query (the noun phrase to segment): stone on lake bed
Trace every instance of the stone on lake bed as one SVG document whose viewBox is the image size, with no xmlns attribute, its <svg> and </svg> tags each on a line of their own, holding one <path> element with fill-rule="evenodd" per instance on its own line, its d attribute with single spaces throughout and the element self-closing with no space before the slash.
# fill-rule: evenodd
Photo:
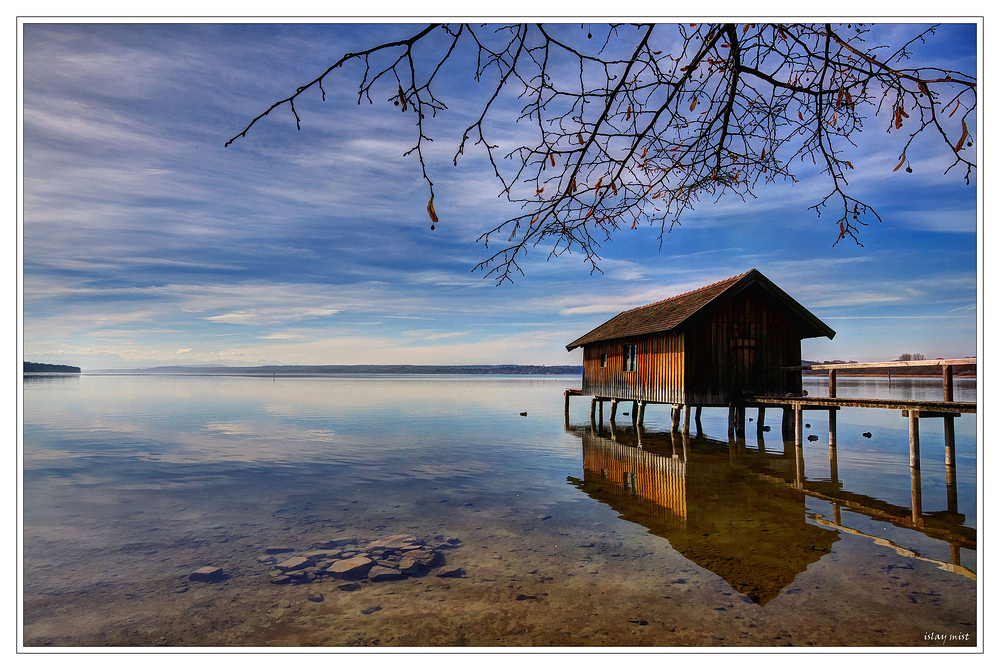
<svg viewBox="0 0 1000 670">
<path fill-rule="evenodd" d="M 383 550 L 397 550 L 406 546 L 414 545 L 416 541 L 414 536 L 406 534 L 401 534 L 380 539 L 369 543 L 364 549 L 365 552 L 369 552 Z"/>
<path fill-rule="evenodd" d="M 407 577 L 401 571 L 391 568 L 377 565 L 368 572 L 368 578 L 373 582 L 397 580 L 405 579 Z"/>
<path fill-rule="evenodd" d="M 403 571 L 416 570 L 422 568 L 431 566 L 435 561 L 438 556 L 434 550 L 421 549 L 406 552 L 399 561 L 398 568 Z"/>
<path fill-rule="evenodd" d="M 265 548 L 264 553 L 267 554 L 290 553 L 294 551 L 294 549 L 290 547 L 280 546 L 272 546 Z"/>
<path fill-rule="evenodd" d="M 223 572 L 222 568 L 211 566 L 205 566 L 193 571 L 189 576 L 189 580 L 194 581 L 211 582 L 220 580 L 223 576 Z"/>
<path fill-rule="evenodd" d="M 358 540 L 356 537 L 340 537 L 324 541 L 317 542 L 314 546 L 325 549 L 331 549 L 350 544 L 356 544 Z"/>
<path fill-rule="evenodd" d="M 327 573 L 340 578 L 361 578 L 365 576 L 370 568 L 374 565 L 374 560 L 365 556 L 357 556 L 352 558 L 337 561 L 327 569 Z"/>
<path fill-rule="evenodd" d="M 275 565 L 276 568 L 287 572 L 288 571 L 300 570 L 310 565 L 311 561 L 307 558 L 302 556 L 295 556 Z"/>
</svg>

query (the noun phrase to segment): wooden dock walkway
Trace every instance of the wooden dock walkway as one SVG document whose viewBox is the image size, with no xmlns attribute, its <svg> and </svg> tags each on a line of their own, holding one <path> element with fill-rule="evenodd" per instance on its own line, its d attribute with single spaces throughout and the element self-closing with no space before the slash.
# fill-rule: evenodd
<svg viewBox="0 0 1000 670">
<path fill-rule="evenodd" d="M 829 379 L 828 397 L 793 396 L 779 397 L 752 394 L 736 395 L 729 405 L 729 439 L 745 439 L 747 407 L 756 407 L 758 411 L 757 428 L 759 433 L 764 430 L 765 411 L 769 407 L 780 407 L 782 411 L 782 439 L 794 443 L 796 453 L 801 453 L 803 442 L 803 411 L 823 410 L 829 413 L 829 445 L 831 452 L 831 462 L 835 464 L 837 443 L 837 412 L 844 407 L 900 410 L 908 422 L 911 473 L 914 479 L 912 494 L 914 520 L 919 519 L 921 512 L 919 478 L 920 467 L 919 430 L 920 419 L 940 418 L 944 421 L 945 462 L 947 479 L 954 480 L 956 467 L 954 419 L 964 414 L 978 413 L 977 403 L 954 401 L 953 368 L 958 365 L 977 365 L 977 358 L 966 358 L 868 363 L 843 363 L 785 367 L 778 369 L 788 371 L 827 371 Z M 837 370 L 936 367 L 941 368 L 942 400 L 908 400 L 865 398 L 845 398 L 837 396 Z M 591 400 L 591 426 L 603 424 L 603 402 L 611 401 L 610 422 L 614 425 L 619 399 L 594 396 Z M 690 406 L 673 404 L 671 431 L 688 435 L 690 426 Z M 632 401 L 632 421 L 637 426 L 642 426 L 647 401 Z M 581 389 L 565 389 L 564 394 L 565 424 L 569 424 L 569 398 L 583 394 Z M 695 408 L 695 423 L 700 434 L 701 405 Z M 683 414 L 683 428 L 679 425 Z"/>
</svg>

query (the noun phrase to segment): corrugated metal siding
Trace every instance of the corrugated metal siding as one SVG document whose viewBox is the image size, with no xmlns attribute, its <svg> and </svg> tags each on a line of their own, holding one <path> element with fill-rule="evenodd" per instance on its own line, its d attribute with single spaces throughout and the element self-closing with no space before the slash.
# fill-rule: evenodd
<svg viewBox="0 0 1000 670">
<path fill-rule="evenodd" d="M 680 403 L 683 399 L 684 377 L 684 339 L 681 333 L 658 333 L 652 335 L 601 342 L 584 346 L 583 395 L 662 403 Z M 623 359 L 624 347 L 628 344 L 636 344 L 638 349 L 636 371 L 623 371 Z M 600 367 L 601 354 L 608 354 L 608 365 L 604 368 Z"/>
<path fill-rule="evenodd" d="M 634 493 L 641 498 L 667 510 L 681 518 L 687 518 L 686 493 L 686 461 L 656 455 L 638 448 L 624 445 L 616 441 L 587 432 L 583 438 L 583 466 L 590 479 L 604 479 L 627 490 L 631 490 L 630 480 L 636 484 Z"/>
</svg>

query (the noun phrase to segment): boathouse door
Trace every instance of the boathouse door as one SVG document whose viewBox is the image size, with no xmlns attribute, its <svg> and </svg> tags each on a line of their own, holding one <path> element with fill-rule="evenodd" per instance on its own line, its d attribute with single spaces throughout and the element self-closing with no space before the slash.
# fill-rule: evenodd
<svg viewBox="0 0 1000 670">
<path fill-rule="evenodd" d="M 732 385 L 731 389 L 737 393 L 748 390 L 757 390 L 761 383 L 760 366 L 760 348 L 756 323 L 733 323 L 733 335 L 730 340 L 731 360 L 730 378 Z"/>
</svg>

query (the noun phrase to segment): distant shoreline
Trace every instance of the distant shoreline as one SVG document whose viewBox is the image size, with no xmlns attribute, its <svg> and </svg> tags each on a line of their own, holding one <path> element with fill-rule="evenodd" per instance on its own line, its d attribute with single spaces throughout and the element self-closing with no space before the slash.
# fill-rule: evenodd
<svg viewBox="0 0 1000 670">
<path fill-rule="evenodd" d="M 219 366 L 162 366 L 150 368 L 126 369 L 110 369 L 87 371 L 92 374 L 150 374 L 223 375 L 267 375 L 296 376 L 332 374 L 430 375 L 435 374 L 470 375 L 582 375 L 582 366 L 490 365 L 447 366 L 433 365 L 348 365 L 292 366 L 282 366 L 229 367 Z"/>
</svg>

